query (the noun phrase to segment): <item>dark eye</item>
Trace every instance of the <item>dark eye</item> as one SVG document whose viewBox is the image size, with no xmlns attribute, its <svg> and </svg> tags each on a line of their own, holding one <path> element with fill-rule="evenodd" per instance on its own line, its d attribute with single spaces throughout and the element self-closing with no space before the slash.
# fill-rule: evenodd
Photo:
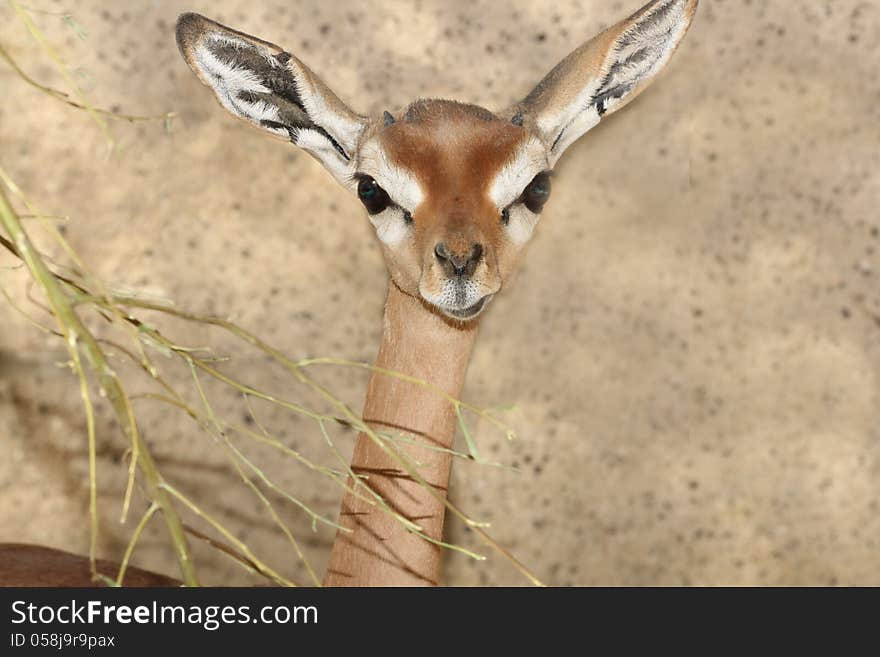
<svg viewBox="0 0 880 657">
<path fill-rule="evenodd" d="M 522 194 L 521 201 L 530 211 L 536 214 L 541 212 L 543 206 L 550 196 L 551 188 L 550 176 L 549 172 L 544 171 L 536 175 L 526 188 Z"/>
<path fill-rule="evenodd" d="M 370 215 L 381 212 L 391 205 L 391 199 L 385 190 L 380 187 L 372 177 L 364 175 L 359 178 L 358 187 L 358 196 Z"/>
</svg>

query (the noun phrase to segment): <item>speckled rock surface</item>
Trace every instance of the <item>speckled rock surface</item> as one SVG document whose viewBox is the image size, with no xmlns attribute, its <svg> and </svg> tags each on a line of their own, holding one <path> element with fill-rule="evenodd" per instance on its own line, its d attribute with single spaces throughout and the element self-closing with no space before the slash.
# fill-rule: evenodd
<svg viewBox="0 0 880 657">
<path fill-rule="evenodd" d="M 484 452 L 519 471 L 457 463 L 451 494 L 476 517 L 491 520 L 494 536 L 550 584 L 880 584 L 880 415 L 878 411 L 880 186 L 880 3 L 855 0 L 811 3 L 703 1 L 692 30 L 664 77 L 637 101 L 593 131 L 561 159 L 549 206 L 517 279 L 486 313 L 464 396 L 475 404 L 517 404 L 507 416 L 521 437 L 511 444 L 482 423 L 474 428 Z M 108 161 L 103 138 L 88 117 L 27 87 L 0 62 L 2 166 L 46 212 L 72 216 L 65 233 L 93 270 L 105 280 L 169 298 L 194 311 L 232 316 L 293 356 L 330 355 L 371 361 L 378 343 L 385 276 L 378 247 L 360 207 L 310 157 L 228 118 L 186 68 L 173 43 L 176 14 L 192 9 L 295 51 L 356 109 L 372 112 L 422 96 L 452 97 L 498 108 L 524 95 L 551 66 L 586 38 L 636 8 L 637 1 L 348 3 L 167 0 L 149 3 L 80 2 L 73 11 L 87 38 L 81 40 L 57 15 L 34 15 L 96 104 L 139 114 L 179 113 L 171 135 L 157 122 L 112 125 L 120 147 Z M 61 343 L 40 333 L 4 305 L 0 333 L 0 540 L 41 542 L 84 553 L 88 548 L 86 425 Z M 148 440 L 168 476 L 292 579 L 307 580 L 282 536 L 217 448 L 181 416 L 145 399 L 138 402 Z M 125 477 L 124 449 L 100 406 L 101 556 L 119 557 L 132 528 L 117 523 Z M 185 345 L 207 344 L 235 358 L 234 373 L 253 385 L 314 403 L 261 356 L 222 334 L 147 315 Z M 64 85 L 5 5 L 0 11 L 0 41 L 38 81 Z M 481 563 L 453 554 L 446 561 L 447 584 L 524 584 L 510 565 L 495 556 Z M 327 462 L 322 438 L 312 423 L 258 405 L 256 414 L 287 443 Z M 277 470 L 277 481 L 324 514 L 335 514 L 339 490 L 303 468 Z M 319 571 L 324 567 L 332 531 L 310 532 L 308 519 L 289 504 L 284 515 Z M 197 545 L 206 583 L 246 583 L 256 581 L 231 561 Z M 153 522 L 136 553 L 137 564 L 174 573 L 163 530 Z M 326 369 L 320 378 L 359 408 L 366 378 Z M 239 395 L 209 387 L 216 410 L 246 424 Z M 0 281 L 28 309 L 22 272 L 3 269 Z M 477 548 L 476 538 L 452 520 L 448 538 Z M 186 386 L 188 371 L 168 366 L 170 380 Z M 352 437 L 339 433 L 340 450 L 350 451 Z M 45 1 L 45 8 L 70 9 L 67 3 Z"/>
</svg>

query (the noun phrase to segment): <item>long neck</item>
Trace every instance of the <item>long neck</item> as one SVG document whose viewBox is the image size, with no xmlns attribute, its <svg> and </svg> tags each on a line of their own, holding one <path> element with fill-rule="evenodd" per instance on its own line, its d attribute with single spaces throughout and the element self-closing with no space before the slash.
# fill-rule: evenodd
<svg viewBox="0 0 880 657">
<path fill-rule="evenodd" d="M 378 505 L 363 500 L 370 493 L 361 489 L 359 498 L 348 491 L 343 499 L 339 523 L 352 532 L 337 531 L 324 583 L 329 586 L 416 586 L 437 585 L 440 572 L 440 548 L 412 532 Z M 459 397 L 476 335 L 476 324 L 458 328 L 429 310 L 418 300 L 402 292 L 391 282 L 385 309 L 382 339 L 376 363 L 377 367 L 425 380 L 454 397 Z M 419 475 L 445 496 L 452 457 L 446 452 L 418 445 L 451 448 L 456 425 L 455 410 L 449 401 L 435 391 L 377 372 L 370 379 L 364 410 L 364 420 L 377 432 L 404 436 L 406 440 L 393 442 L 418 468 Z M 383 497 L 391 508 L 419 525 L 427 536 L 439 540 L 442 536 L 445 506 L 404 472 L 397 462 L 363 433 L 357 439 L 352 460 L 352 470 L 359 475 L 365 475 L 361 482 Z"/>
</svg>

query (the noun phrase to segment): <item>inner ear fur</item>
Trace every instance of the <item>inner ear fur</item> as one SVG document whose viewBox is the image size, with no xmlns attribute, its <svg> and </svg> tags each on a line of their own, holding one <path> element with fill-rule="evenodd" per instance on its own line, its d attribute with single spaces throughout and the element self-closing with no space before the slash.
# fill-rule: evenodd
<svg viewBox="0 0 880 657">
<path fill-rule="evenodd" d="M 197 14 L 188 13 L 179 16 L 176 33 L 178 46 L 186 62 L 201 81 L 212 90 L 220 104 L 236 117 L 247 121 L 273 135 L 285 138 L 310 152 L 337 176 L 341 176 L 351 160 L 366 120 L 352 111 L 306 66 L 292 54 L 274 44 L 230 28 Z"/>
<path fill-rule="evenodd" d="M 604 116 L 620 109 L 630 102 L 652 82 L 669 61 L 689 28 L 699 0 L 652 0 L 631 16 L 604 31 L 568 55 L 533 89 L 525 99 L 508 110 L 511 120 L 523 123 L 536 132 L 551 152 L 553 161 L 572 143 L 599 122 Z"/>
</svg>

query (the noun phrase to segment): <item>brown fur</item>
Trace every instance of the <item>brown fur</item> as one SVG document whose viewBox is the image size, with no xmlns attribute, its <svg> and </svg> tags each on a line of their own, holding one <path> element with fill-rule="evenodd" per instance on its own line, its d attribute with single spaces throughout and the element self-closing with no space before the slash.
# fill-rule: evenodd
<svg viewBox="0 0 880 657">
<path fill-rule="evenodd" d="M 328 586 L 421 586 L 438 584 L 440 572 L 440 548 L 408 531 L 401 523 L 377 507 L 347 493 L 344 498 L 339 522 L 353 533 L 337 532 L 324 584 Z M 386 304 L 382 342 L 376 362 L 377 366 L 431 382 L 446 393 L 457 397 L 461 390 L 477 330 L 475 323 L 457 324 L 442 317 L 419 300 L 401 291 L 392 282 Z M 456 424 L 456 416 L 452 405 L 437 392 L 378 373 L 371 378 L 364 409 L 364 417 L 376 431 L 407 435 L 415 440 L 450 449 Z M 353 471 L 370 476 L 366 484 L 382 495 L 397 512 L 419 524 L 427 535 L 435 539 L 442 538 L 445 506 L 408 476 L 397 462 L 382 451 L 364 433 L 358 438 L 352 460 Z M 420 463 L 420 475 L 442 495 L 446 495 L 451 463 L 450 454 L 412 446 L 403 446 L 402 450 L 410 460 Z"/>
<path fill-rule="evenodd" d="M 475 243 L 484 247 L 484 262 L 471 277 L 484 285 L 487 294 L 495 293 L 517 260 L 515 250 L 504 238 L 500 213 L 488 196 L 490 182 L 528 137 L 526 130 L 500 118 L 480 107 L 446 100 L 421 100 L 409 107 L 402 120 L 379 132 L 377 138 L 394 164 L 413 173 L 427 195 L 413 217 L 413 236 L 404 253 L 386 248 L 386 259 L 394 281 L 406 292 L 418 296 L 420 279 L 433 292 L 440 288 L 446 276 L 433 253 L 436 243 L 444 242 L 453 253 L 466 254 Z"/>
<path fill-rule="evenodd" d="M 426 197 L 415 211 L 409 236 L 393 247 L 382 244 L 391 279 L 377 366 L 431 382 L 453 398 L 460 395 L 478 324 L 452 320 L 424 301 L 422 290 L 437 294 L 449 274 L 433 252 L 440 241 L 457 257 L 473 252 L 473 244 L 482 245 L 482 258 L 468 275 L 485 295 L 496 293 L 517 262 L 523 246 L 506 239 L 499 210 L 488 196 L 492 180 L 530 136 L 552 151 L 558 143 L 561 150 L 590 127 L 582 102 L 589 103 L 595 118 L 624 107 L 655 78 L 654 72 L 581 100 L 592 80 L 612 80 L 619 51 L 669 8 L 670 0 L 653 0 L 634 14 L 583 45 L 556 66 L 527 98 L 499 116 L 476 106 L 441 100 L 417 101 L 392 122 L 384 115 L 371 120 L 354 114 L 301 62 L 278 47 L 191 13 L 178 22 L 178 41 L 183 56 L 207 86 L 213 83 L 194 66 L 194 49 L 209 31 L 225 32 L 275 57 L 282 55 L 294 90 L 282 90 L 274 100 L 282 110 L 291 101 L 304 113 L 308 110 L 298 97 L 305 89 L 321 102 L 333 119 L 322 124 L 320 112 L 308 116 L 309 124 L 293 121 L 287 136 L 296 142 L 299 128 L 319 129 L 339 148 L 328 131 L 343 124 L 337 141 L 348 148 L 342 167 L 334 151 L 328 156 L 318 146 L 305 144 L 345 186 L 350 184 L 358 148 L 377 138 L 391 162 L 414 175 Z M 408 531 L 400 522 L 352 495 L 346 493 L 339 522 L 353 531 L 336 535 L 325 583 L 332 585 L 428 585 L 439 581 L 440 548 Z M 358 437 L 351 466 L 396 511 L 420 525 L 427 536 L 435 540 L 442 538 L 445 496 L 451 461 L 450 455 L 416 446 L 401 448 L 410 459 L 420 463 L 420 473 L 442 497 L 438 500 L 415 482 L 366 435 Z M 370 381 L 363 417 L 378 431 L 405 433 L 417 441 L 449 448 L 452 443 L 456 422 L 453 406 L 437 393 L 378 373 Z M 90 583 L 87 559 L 36 546 L 7 546 L 0 559 L 6 561 L 4 583 L 69 585 Z M 678 0 L 679 31 L 674 35 L 680 42 L 696 9 L 698 0 Z M 155 575 L 134 569 L 127 581 L 149 583 Z M 277 136 L 279 123 L 248 117 Z M 573 113 L 586 119 L 571 129 L 569 141 L 559 139 L 574 120 Z M 664 56 L 678 46 L 678 40 L 660 53 Z M 609 109 L 604 102 L 618 99 Z M 565 123 L 554 125 L 558 114 Z"/>
</svg>

